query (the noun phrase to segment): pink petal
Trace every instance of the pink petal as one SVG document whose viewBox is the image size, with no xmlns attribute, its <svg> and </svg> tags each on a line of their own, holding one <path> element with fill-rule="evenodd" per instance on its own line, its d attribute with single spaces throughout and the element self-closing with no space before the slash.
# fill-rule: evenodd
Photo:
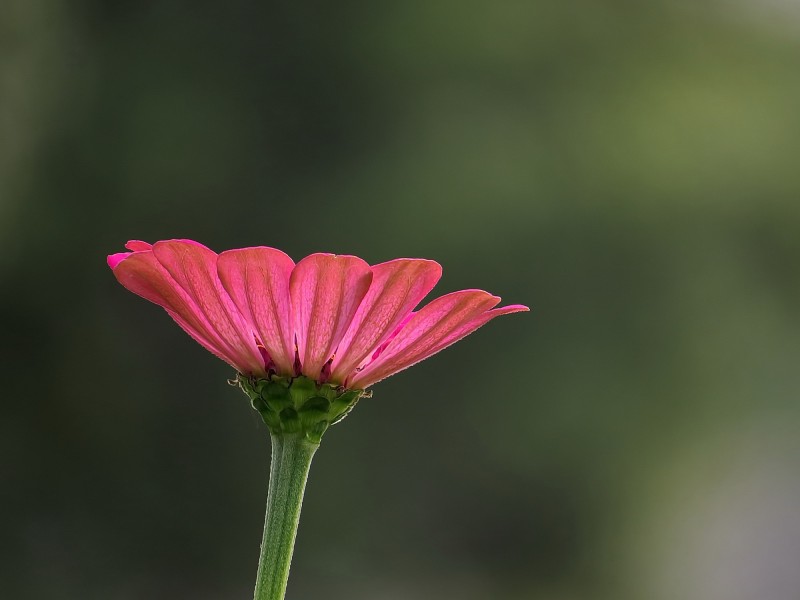
<svg viewBox="0 0 800 600">
<path fill-rule="evenodd" d="M 415 364 L 429 357 L 461 339 L 495 317 L 513 312 L 528 311 L 527 307 L 519 305 L 508 306 L 500 309 L 491 310 L 501 299 L 481 290 L 465 290 L 443 296 L 431 302 L 414 315 L 379 355 L 352 379 L 347 385 L 352 388 L 362 389 Z"/>
<path fill-rule="evenodd" d="M 267 247 L 253 247 L 222 252 L 217 259 L 217 269 L 221 282 L 242 315 L 252 323 L 261 341 L 279 372 L 284 375 L 293 375 L 295 353 L 289 283 L 294 264 L 291 258 L 279 250 Z"/>
<path fill-rule="evenodd" d="M 358 307 L 368 290 L 372 279 L 372 273 L 368 264 L 358 257 L 327 254 L 313 254 L 303 259 L 295 266 L 290 279 L 290 288 L 297 345 L 303 374 L 314 379 L 319 379 L 324 365 L 332 356 L 350 324 Z"/>
<path fill-rule="evenodd" d="M 369 361 L 365 361 L 364 366 L 375 360 L 379 355 L 383 353 L 386 348 L 405 326 L 416 313 L 418 311 L 411 311 L 401 322 L 384 342 L 380 345 L 377 348 L 373 353 Z"/>
<path fill-rule="evenodd" d="M 146 242 L 141 241 L 137 240 L 130 240 L 125 244 L 125 248 L 132 251 L 147 251 L 152 249 L 152 245 Z"/>
<path fill-rule="evenodd" d="M 265 365 L 255 342 L 254 333 L 248 322 L 242 317 L 235 305 L 224 289 L 218 277 L 216 264 L 217 254 L 196 242 L 185 240 L 171 240 L 154 243 L 152 252 L 156 259 L 193 303 L 198 312 L 188 315 L 176 310 L 179 315 L 185 319 L 189 316 L 199 320 L 204 329 L 215 334 L 225 351 L 225 355 L 234 359 L 234 363 L 243 373 L 260 374 L 265 373 Z"/>
<path fill-rule="evenodd" d="M 114 275 L 121 284 L 130 291 L 162 307 L 191 337 L 205 348 L 240 371 L 245 371 L 247 367 L 239 361 L 238 357 L 229 353 L 224 343 L 206 321 L 199 308 L 183 289 L 178 285 L 156 259 L 152 252 L 140 252 L 126 253 L 126 259 L 114 268 Z"/>
<path fill-rule="evenodd" d="M 247 368 L 238 357 L 229 357 L 225 348 L 225 344 L 217 339 L 217 341 L 212 341 L 204 336 L 214 337 L 214 333 L 210 333 L 203 334 L 180 315 L 169 308 L 164 309 L 174 321 L 195 341 L 207 350 L 230 365 L 239 372 L 247 372 Z M 259 374 L 263 371 L 263 367 L 260 372 L 253 371 L 253 374 Z"/>
<path fill-rule="evenodd" d="M 332 381 L 342 383 L 350 373 L 387 340 L 418 303 L 431 291 L 441 277 L 441 266 L 433 261 L 418 259 L 399 259 L 372 266 L 373 279 L 369 289 L 358 309 L 349 328 L 339 344 L 337 355 L 332 364 Z"/>
</svg>

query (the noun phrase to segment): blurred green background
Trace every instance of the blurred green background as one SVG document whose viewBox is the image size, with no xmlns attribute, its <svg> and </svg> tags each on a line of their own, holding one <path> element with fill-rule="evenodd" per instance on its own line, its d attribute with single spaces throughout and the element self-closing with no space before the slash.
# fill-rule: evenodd
<svg viewBox="0 0 800 600">
<path fill-rule="evenodd" d="M 216 250 L 263 244 L 281 248 L 297 259 L 317 250 L 356 254 L 373 263 L 404 255 L 435 258 L 446 273 L 435 294 L 477 286 L 533 308 L 531 314 L 503 317 L 442 354 L 376 386 L 375 396 L 327 434 L 313 465 L 287 598 L 463 600 L 788 600 L 800 597 L 800 368 L 800 11 L 793 2 L 742 0 L 703 2 L 596 0 L 339 2 L 12 0 L 0 7 L 0 318 L 2 349 L 0 396 L 0 596 L 11 599 L 222 600 L 251 597 L 268 479 L 269 436 L 242 394 L 225 384 L 232 371 L 189 339 L 163 312 L 119 287 L 104 262 L 129 239 L 195 238 Z"/>
</svg>

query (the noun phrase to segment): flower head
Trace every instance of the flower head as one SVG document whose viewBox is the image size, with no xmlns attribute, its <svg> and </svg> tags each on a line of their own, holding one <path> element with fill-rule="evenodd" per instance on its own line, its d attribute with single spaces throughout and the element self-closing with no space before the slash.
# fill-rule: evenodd
<svg viewBox="0 0 800 600">
<path fill-rule="evenodd" d="M 398 259 L 371 266 L 356 256 L 313 254 L 296 263 L 282 251 L 267 247 L 243 248 L 217 253 L 192 240 L 168 240 L 150 244 L 139 241 L 128 241 L 126 252 L 108 256 L 108 263 L 119 282 L 127 289 L 160 306 L 199 344 L 234 367 L 242 375 L 253 378 L 305 376 L 311 380 L 349 389 L 363 389 L 441 351 L 499 315 L 529 310 L 522 304 L 496 308 L 501 298 L 480 290 L 463 290 L 439 297 L 415 312 L 415 308 L 442 276 L 440 264 L 421 259 Z"/>
</svg>

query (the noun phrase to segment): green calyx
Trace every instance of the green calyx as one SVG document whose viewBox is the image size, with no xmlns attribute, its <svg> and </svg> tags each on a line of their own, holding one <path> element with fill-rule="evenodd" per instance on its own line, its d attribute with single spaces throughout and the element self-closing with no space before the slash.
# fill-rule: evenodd
<svg viewBox="0 0 800 600">
<path fill-rule="evenodd" d="M 235 382 L 248 396 L 254 409 L 259 412 L 263 420 L 273 434 L 289 433 L 303 433 L 308 440 L 317 444 L 329 426 L 342 420 L 352 409 L 361 397 L 369 394 L 362 390 L 351 390 L 329 384 L 321 384 L 305 376 L 291 378 L 274 375 L 261 379 L 253 378 L 238 374 Z"/>
</svg>

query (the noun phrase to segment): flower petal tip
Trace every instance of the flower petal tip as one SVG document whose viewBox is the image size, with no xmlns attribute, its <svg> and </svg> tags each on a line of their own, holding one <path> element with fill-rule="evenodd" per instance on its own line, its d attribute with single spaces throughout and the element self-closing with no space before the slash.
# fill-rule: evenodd
<svg viewBox="0 0 800 600">
<path fill-rule="evenodd" d="M 508 313 L 521 312 L 530 312 L 531 309 L 527 306 L 519 304 L 511 305 L 502 308 Z"/>
<path fill-rule="evenodd" d="M 125 248 L 131 251 L 148 251 L 152 249 L 152 245 L 146 242 L 138 240 L 130 240 L 125 244 Z"/>
<path fill-rule="evenodd" d="M 109 267 L 113 270 L 120 263 L 126 258 L 132 254 L 132 252 L 122 252 L 113 254 L 107 256 L 107 263 Z"/>
</svg>

